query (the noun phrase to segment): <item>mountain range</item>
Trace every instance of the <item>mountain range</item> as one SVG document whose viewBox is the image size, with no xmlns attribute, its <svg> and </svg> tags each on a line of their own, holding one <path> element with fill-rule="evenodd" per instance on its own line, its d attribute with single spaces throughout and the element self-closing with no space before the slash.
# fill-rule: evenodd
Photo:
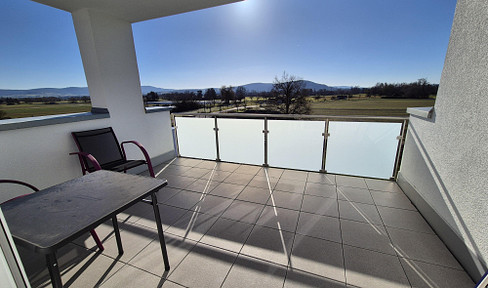
<svg viewBox="0 0 488 288">
<path fill-rule="evenodd" d="M 66 88 L 42 88 L 23 90 L 0 89 L 0 97 L 26 98 L 33 97 L 66 97 L 89 96 L 89 92 L 87 87 L 68 87 Z M 152 91 L 158 93 L 162 94 L 174 92 L 183 92 L 187 91 L 191 92 L 195 92 L 199 90 L 205 91 L 208 88 L 202 89 L 168 89 L 151 86 L 141 86 L 143 95 Z M 351 86 L 330 86 L 316 83 L 311 81 L 303 80 L 305 84 L 305 89 L 334 91 L 340 89 L 347 89 Z M 249 83 L 251 84 L 241 85 L 249 92 L 253 91 L 260 92 L 270 92 L 274 84 L 270 83 Z M 220 88 L 214 88 L 218 94 L 220 92 Z"/>
</svg>

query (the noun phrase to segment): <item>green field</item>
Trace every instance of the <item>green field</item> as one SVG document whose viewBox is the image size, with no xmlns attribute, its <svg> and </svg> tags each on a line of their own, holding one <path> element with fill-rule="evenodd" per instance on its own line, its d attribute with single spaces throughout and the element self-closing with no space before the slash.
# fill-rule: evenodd
<svg viewBox="0 0 488 288">
<path fill-rule="evenodd" d="M 350 115 L 373 116 L 407 116 L 406 111 L 407 107 L 425 107 L 434 105 L 435 99 L 392 99 L 370 98 L 363 97 L 344 100 L 330 100 L 329 96 L 326 101 L 322 98 L 318 100 L 312 97 L 309 98 L 313 115 L 338 115 L 345 116 Z M 5 104 L 0 105 L 0 110 L 6 113 L 5 117 L 16 118 L 50 115 L 71 113 L 86 112 L 91 110 L 91 104 L 83 103 L 68 103 L 67 101 L 54 104 L 41 104 L 43 103 L 7 105 Z M 258 105 L 253 101 L 247 101 L 247 106 Z M 234 107 L 233 104 L 222 108 L 223 110 Z M 218 107 L 213 107 L 212 112 L 220 111 Z M 192 112 L 203 112 L 202 108 Z"/>
<path fill-rule="evenodd" d="M 346 100 L 335 100 L 317 101 L 311 100 L 312 115 L 350 115 L 373 116 L 407 116 L 406 109 L 409 107 L 423 107 L 434 106 L 435 99 L 392 99 L 370 98 L 354 98 Z"/>
<path fill-rule="evenodd" d="M 81 103 L 72 103 L 63 102 L 56 104 L 24 104 L 8 105 L 4 104 L 0 105 L 0 110 L 4 111 L 7 114 L 4 116 L 11 118 L 18 118 L 50 115 L 71 113 L 86 112 L 91 111 L 91 104 Z"/>
</svg>

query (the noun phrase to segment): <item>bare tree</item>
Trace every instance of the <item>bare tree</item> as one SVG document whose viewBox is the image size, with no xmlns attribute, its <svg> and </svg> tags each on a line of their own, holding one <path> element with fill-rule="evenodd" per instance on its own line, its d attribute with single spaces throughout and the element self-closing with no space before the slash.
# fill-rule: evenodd
<svg viewBox="0 0 488 288">
<path fill-rule="evenodd" d="M 288 114 L 306 114 L 310 113 L 310 106 L 308 102 L 302 92 L 305 85 L 303 80 L 293 75 L 289 75 L 284 71 L 280 80 L 276 76 L 273 85 L 273 97 L 270 98 L 271 104 L 275 106 L 281 113 Z"/>
</svg>

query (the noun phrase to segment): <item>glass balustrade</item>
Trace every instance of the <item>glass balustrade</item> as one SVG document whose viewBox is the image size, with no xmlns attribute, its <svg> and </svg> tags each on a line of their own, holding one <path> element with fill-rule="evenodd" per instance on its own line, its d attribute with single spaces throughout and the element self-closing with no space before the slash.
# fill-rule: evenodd
<svg viewBox="0 0 488 288">
<path fill-rule="evenodd" d="M 345 122 L 331 121 L 329 124 L 329 136 L 327 144 L 326 167 L 327 172 L 341 174 L 388 179 L 392 176 L 395 162 L 398 143 L 397 136 L 400 136 L 402 124 L 398 123 L 364 122 Z"/>
<path fill-rule="evenodd" d="M 407 121 L 403 118 L 395 119 L 396 123 L 389 123 L 382 119 L 378 122 L 367 122 L 372 118 L 365 119 L 360 122 L 346 121 L 337 119 L 303 120 L 284 120 L 278 119 L 266 120 L 264 116 L 260 119 L 237 119 L 226 116 L 218 117 L 211 118 L 175 117 L 180 156 L 215 160 L 219 159 L 228 162 L 259 165 L 267 164 L 272 167 L 314 171 L 322 170 L 325 158 L 325 170 L 329 173 L 388 179 L 395 175 L 395 166 L 399 144 L 398 136 L 402 134 L 402 123 L 397 121 Z M 324 134 L 327 130 L 329 136 L 324 147 Z M 268 134 L 264 133 L 267 127 Z"/>
</svg>

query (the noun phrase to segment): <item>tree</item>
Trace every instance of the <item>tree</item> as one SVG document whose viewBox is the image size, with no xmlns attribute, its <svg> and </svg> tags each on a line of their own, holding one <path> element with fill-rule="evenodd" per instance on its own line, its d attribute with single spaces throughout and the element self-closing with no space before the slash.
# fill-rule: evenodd
<svg viewBox="0 0 488 288">
<path fill-rule="evenodd" d="M 275 106 L 280 113 L 289 114 L 305 114 L 310 113 L 310 105 L 302 93 L 302 91 L 305 85 L 303 80 L 293 75 L 289 75 L 284 71 L 281 79 L 275 78 L 273 85 L 272 93 L 273 95 L 270 99 L 271 104 Z"/>
<path fill-rule="evenodd" d="M 221 97 L 225 104 L 228 105 L 231 100 L 234 100 L 235 96 L 232 86 L 226 87 L 227 86 L 222 86 L 221 89 Z"/>
<path fill-rule="evenodd" d="M 212 100 L 213 104 L 214 107 L 215 105 L 215 101 L 217 98 L 217 94 L 214 88 L 208 88 L 204 94 L 204 99 L 208 100 Z"/>
</svg>

